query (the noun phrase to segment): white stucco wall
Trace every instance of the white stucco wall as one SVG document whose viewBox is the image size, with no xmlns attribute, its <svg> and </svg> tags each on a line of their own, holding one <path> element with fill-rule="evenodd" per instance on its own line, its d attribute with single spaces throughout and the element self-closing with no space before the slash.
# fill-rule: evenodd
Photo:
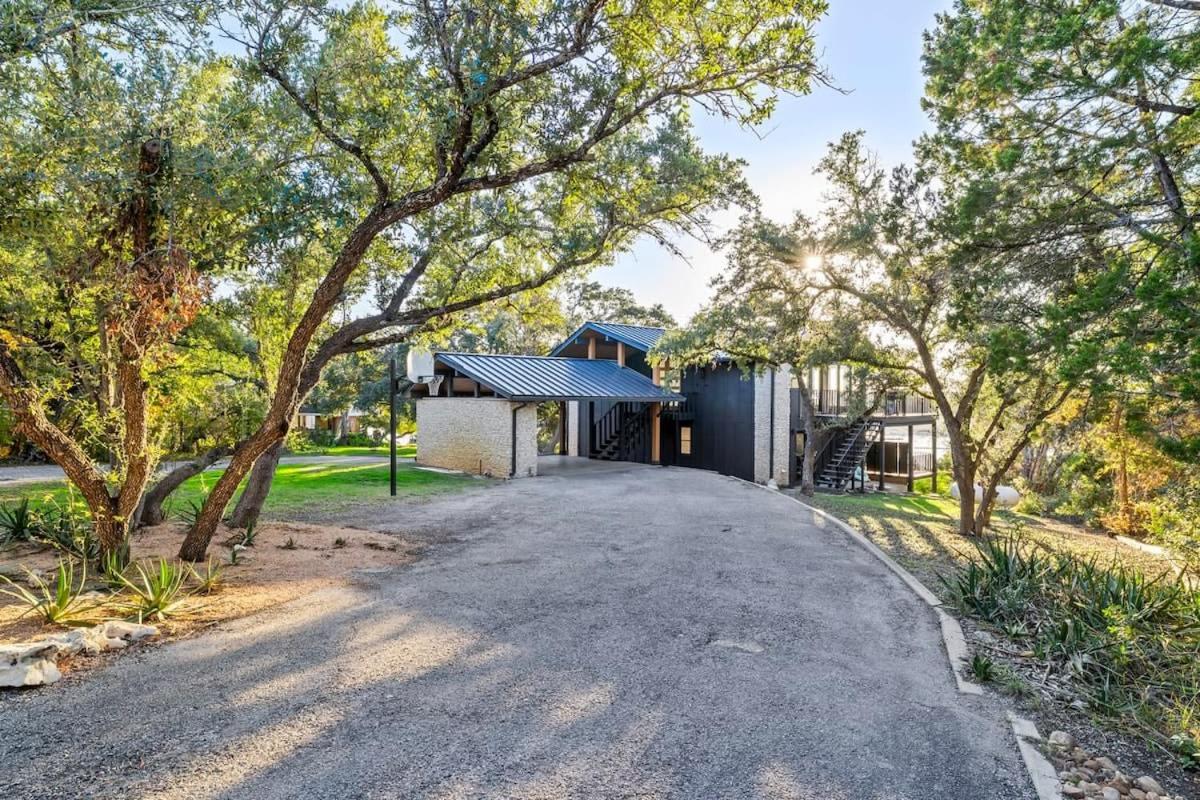
<svg viewBox="0 0 1200 800">
<path fill-rule="evenodd" d="M 772 374 L 769 369 L 754 377 L 754 475 L 755 482 L 765 483 L 772 477 L 780 487 L 789 485 L 790 471 L 788 461 L 789 454 L 791 373 L 789 367 L 775 368 L 774 387 L 775 398 L 774 429 L 773 438 L 770 431 Z M 774 472 L 772 476 L 770 454 L 772 443 L 774 450 Z"/>
<path fill-rule="evenodd" d="M 455 398 L 434 397 L 417 399 L 416 404 L 418 446 L 416 463 L 495 477 L 509 477 L 512 463 L 512 439 L 513 409 L 521 404 L 494 398 Z M 537 475 L 537 425 L 536 406 L 531 404 L 517 410 L 517 478 Z"/>
</svg>

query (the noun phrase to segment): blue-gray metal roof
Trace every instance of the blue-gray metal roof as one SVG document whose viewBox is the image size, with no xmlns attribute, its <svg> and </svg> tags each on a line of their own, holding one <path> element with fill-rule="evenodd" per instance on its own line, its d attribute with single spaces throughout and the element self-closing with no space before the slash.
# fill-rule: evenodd
<svg viewBox="0 0 1200 800">
<path fill-rule="evenodd" d="M 574 343 L 587 331 L 594 331 L 610 339 L 638 349 L 644 352 L 649 352 L 665 333 L 666 328 L 602 322 L 588 321 L 583 324 L 566 339 L 552 350 L 550 355 L 555 356 Z"/>
<path fill-rule="evenodd" d="M 571 400 L 593 400 L 600 399 L 616 401 L 657 402 L 683 400 L 681 395 L 674 394 L 656 385 L 647 377 L 614 361 L 532 356 L 455 353 L 435 353 L 435 360 L 480 383 L 499 395 L 516 401 Z"/>
</svg>

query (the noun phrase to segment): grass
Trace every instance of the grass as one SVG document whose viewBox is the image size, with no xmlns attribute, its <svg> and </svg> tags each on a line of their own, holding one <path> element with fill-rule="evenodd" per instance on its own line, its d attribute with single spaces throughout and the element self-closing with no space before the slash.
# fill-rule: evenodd
<svg viewBox="0 0 1200 800">
<path fill-rule="evenodd" d="M 938 576 L 962 567 L 976 556 L 974 541 L 957 534 L 958 503 L 948 498 L 930 495 L 856 494 L 819 494 L 804 501 L 851 524 L 916 576 L 927 586 L 948 600 Z M 1002 536 L 1018 536 L 1024 544 L 1041 551 L 1117 562 L 1158 574 L 1170 568 L 1162 559 L 1124 545 L 1105 535 L 1076 525 L 1008 511 L 997 511 L 993 516 L 993 533 Z"/>
<path fill-rule="evenodd" d="M 264 508 L 265 515 L 283 515 L 335 508 L 349 502 L 387 499 L 389 492 L 389 470 L 386 464 L 353 464 L 318 463 L 314 464 L 281 464 Z M 422 470 L 409 463 L 398 464 L 397 477 L 397 494 L 404 497 L 420 497 L 463 489 L 475 483 L 471 477 Z M 0 488 L 0 503 L 13 503 L 29 497 L 31 507 L 36 508 L 67 501 L 68 489 L 63 481 L 53 481 Z M 221 474 L 222 470 L 210 470 L 192 478 L 177 490 L 170 500 L 173 515 L 178 517 L 194 504 L 201 502 Z"/>
</svg>

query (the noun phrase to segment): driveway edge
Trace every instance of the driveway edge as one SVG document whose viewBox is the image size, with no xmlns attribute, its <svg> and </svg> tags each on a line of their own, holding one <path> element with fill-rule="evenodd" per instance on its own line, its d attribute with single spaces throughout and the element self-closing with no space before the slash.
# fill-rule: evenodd
<svg viewBox="0 0 1200 800">
<path fill-rule="evenodd" d="M 1043 754 L 1038 746 L 1042 738 L 1033 722 L 1010 711 L 1007 714 L 1023 760 L 1040 800 L 1061 800 L 1062 785 L 1054 767 Z"/>
</svg>

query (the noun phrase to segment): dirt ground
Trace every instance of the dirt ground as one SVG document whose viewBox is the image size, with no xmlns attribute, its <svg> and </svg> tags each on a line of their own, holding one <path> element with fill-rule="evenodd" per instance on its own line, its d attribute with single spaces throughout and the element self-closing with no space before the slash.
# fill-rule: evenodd
<svg viewBox="0 0 1200 800">
<path fill-rule="evenodd" d="M 253 546 L 240 551 L 237 564 L 231 564 L 232 543 L 239 540 L 240 532 L 220 530 L 209 549 L 210 562 L 220 566 L 221 585 L 213 594 L 188 596 L 177 613 L 164 620 L 147 620 L 162 630 L 161 640 L 182 637 L 227 620 L 242 617 L 329 586 L 350 583 L 374 570 L 387 570 L 413 562 L 423 546 L 399 536 L 331 525 L 294 522 L 264 522 L 258 527 Z M 185 530 L 181 523 L 169 523 L 135 532 L 131 541 L 132 557 L 137 560 L 174 559 Z M 0 548 L 0 573 L 21 582 L 25 568 L 44 574 L 54 570 L 59 554 L 52 549 L 26 544 Z M 0 596 L 0 643 L 23 641 L 61 629 L 22 614 L 24 607 L 8 597 Z M 121 599 L 115 598 L 104 606 L 86 613 L 87 621 L 127 616 L 122 609 L 112 606 Z M 102 586 L 94 576 L 88 576 L 89 585 Z M 206 565 L 195 565 L 203 573 Z"/>
</svg>

